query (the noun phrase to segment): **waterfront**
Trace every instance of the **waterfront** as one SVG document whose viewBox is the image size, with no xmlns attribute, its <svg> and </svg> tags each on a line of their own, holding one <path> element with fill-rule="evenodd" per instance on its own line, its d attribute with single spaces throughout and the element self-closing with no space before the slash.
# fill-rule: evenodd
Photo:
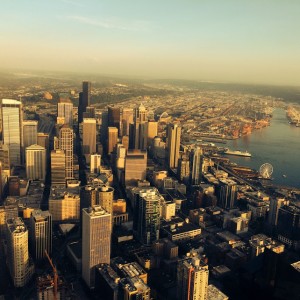
<svg viewBox="0 0 300 300">
<path fill-rule="evenodd" d="M 232 150 L 248 150 L 252 155 L 252 157 L 243 157 L 229 156 L 230 160 L 244 166 L 247 166 L 259 170 L 259 167 L 264 163 L 268 163 L 272 164 L 274 171 L 272 175 L 273 183 L 286 186 L 300 187 L 300 128 L 289 124 L 284 110 L 278 108 L 274 110 L 270 126 L 259 130 L 254 131 L 251 135 L 245 136 L 237 140 L 228 141 L 227 147 Z"/>
</svg>

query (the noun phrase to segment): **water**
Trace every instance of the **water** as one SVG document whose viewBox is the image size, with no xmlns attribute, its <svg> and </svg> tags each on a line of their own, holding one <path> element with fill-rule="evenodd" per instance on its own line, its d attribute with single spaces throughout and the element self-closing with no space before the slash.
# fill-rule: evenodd
<svg viewBox="0 0 300 300">
<path fill-rule="evenodd" d="M 275 109 L 273 115 L 270 126 L 259 130 L 253 131 L 252 135 L 245 136 L 237 140 L 228 141 L 227 146 L 229 149 L 236 150 L 248 150 L 252 155 L 251 159 L 246 157 L 228 156 L 232 162 L 258 170 L 261 165 L 265 163 L 270 163 L 273 167 L 273 172 L 272 176 L 274 185 L 275 184 L 300 188 L 300 127 L 296 127 L 289 124 L 284 109 Z M 282 176 L 286 174 L 286 178 Z"/>
</svg>

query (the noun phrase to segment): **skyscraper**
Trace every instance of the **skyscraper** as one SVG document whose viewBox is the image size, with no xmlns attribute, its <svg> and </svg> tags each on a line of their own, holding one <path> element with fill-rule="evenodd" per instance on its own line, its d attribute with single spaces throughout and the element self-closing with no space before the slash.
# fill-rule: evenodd
<svg viewBox="0 0 300 300">
<path fill-rule="evenodd" d="M 52 217 L 49 211 L 42 211 L 38 209 L 31 212 L 30 225 L 30 238 L 32 254 L 36 260 L 40 260 L 45 258 L 45 249 L 50 256 L 52 249 Z"/>
<path fill-rule="evenodd" d="M 98 204 L 109 213 L 112 215 L 113 213 L 113 204 L 114 192 L 114 188 L 107 186 L 101 186 L 103 187 L 99 187 L 97 191 L 98 195 Z"/>
<path fill-rule="evenodd" d="M 202 169 L 202 150 L 200 147 L 196 147 L 196 149 L 194 149 L 192 161 L 192 165 L 191 180 L 192 185 L 198 185 L 201 183 Z"/>
<path fill-rule="evenodd" d="M 73 104 L 66 93 L 62 93 L 64 94 L 60 94 L 60 98 L 58 103 L 57 106 L 57 117 L 60 118 L 64 118 L 64 122 L 62 123 L 69 125 L 71 128 L 73 125 Z"/>
<path fill-rule="evenodd" d="M 90 107 L 91 88 L 91 82 L 87 81 L 83 81 L 82 86 L 82 91 L 79 95 L 79 99 L 78 114 L 78 123 L 81 123 L 83 120 L 83 113 L 86 112 L 86 109 L 89 105 Z"/>
<path fill-rule="evenodd" d="M 65 152 L 62 150 L 54 150 L 52 151 L 51 152 L 51 181 L 52 185 L 61 184 L 66 184 L 66 180 L 65 175 L 66 175 L 65 171 L 66 161 Z"/>
<path fill-rule="evenodd" d="M 221 179 L 217 188 L 218 206 L 224 209 L 231 209 L 235 207 L 236 206 L 237 194 L 237 183 L 234 181 L 230 179 Z"/>
<path fill-rule="evenodd" d="M 198 256 L 197 254 L 192 254 L 192 256 L 183 260 L 178 263 L 177 272 L 177 291 L 178 299 L 183 300 L 190 299 L 205 300 L 207 299 L 208 279 L 209 274 L 208 267 Z"/>
<path fill-rule="evenodd" d="M 108 126 L 113 127 L 114 127 L 118 128 L 118 132 L 120 129 L 120 117 L 121 111 L 120 107 L 114 106 L 109 106 L 108 109 Z"/>
<path fill-rule="evenodd" d="M 35 144 L 35 145 L 28 146 L 25 150 L 26 152 L 26 174 L 28 179 L 35 180 L 39 180 L 43 181 L 45 180 L 46 172 L 46 153 L 45 148 Z"/>
<path fill-rule="evenodd" d="M 32 120 L 23 120 L 23 156 L 26 161 L 25 153 L 25 149 L 29 146 L 36 144 L 37 144 L 37 135 L 38 121 Z"/>
<path fill-rule="evenodd" d="M 7 219 L 7 249 L 8 257 L 7 255 L 8 267 L 15 287 L 22 287 L 26 285 L 30 278 L 33 272 L 32 265 L 31 267 L 29 262 L 28 239 L 28 231 L 22 219 L 18 217 L 13 219 Z"/>
<path fill-rule="evenodd" d="M 3 140 L 4 144 L 8 145 L 9 151 L 10 163 L 14 165 L 21 165 L 21 156 L 22 134 L 22 104 L 20 101 L 9 99 L 2 99 L 1 105 L 1 109 L 3 129 Z"/>
<path fill-rule="evenodd" d="M 72 179 L 73 177 L 73 144 L 74 136 L 73 129 L 66 125 L 63 125 L 59 132 L 59 147 L 60 149 L 65 151 L 65 162 L 66 160 L 65 167 L 65 178 L 68 179 Z"/>
<path fill-rule="evenodd" d="M 170 168 L 177 168 L 178 164 L 180 146 L 181 132 L 181 127 L 177 124 L 170 124 L 169 123 L 167 132 L 168 144 L 168 164 Z"/>
<path fill-rule="evenodd" d="M 272 198 L 270 199 L 270 203 L 268 217 L 268 223 L 272 226 L 277 226 L 278 220 L 278 214 L 280 207 L 284 206 L 285 205 L 289 205 L 289 200 L 284 199 L 286 198 L 282 198 L 276 197 L 278 198 Z"/>
<path fill-rule="evenodd" d="M 133 118 L 133 109 L 129 108 L 123 108 L 121 112 L 121 134 L 119 135 L 123 136 L 125 135 L 129 136 L 129 125 L 134 123 Z"/>
<path fill-rule="evenodd" d="M 157 135 L 158 133 L 158 122 L 157 122 L 153 120 L 149 120 L 147 124 L 147 146 L 150 146 L 153 140 Z"/>
<path fill-rule="evenodd" d="M 100 206 L 97 205 L 89 208 L 84 208 L 82 211 L 82 276 L 88 287 L 93 288 L 95 287 L 95 266 L 101 263 L 110 263 L 111 230 L 112 218 L 111 214 L 107 212 Z"/>
<path fill-rule="evenodd" d="M 108 155 L 112 153 L 116 144 L 117 144 L 118 140 L 118 128 L 114 127 L 108 127 Z"/>
<path fill-rule="evenodd" d="M 96 119 L 90 118 L 84 118 L 82 123 L 83 129 L 82 143 L 83 153 L 85 157 L 87 163 L 90 163 L 90 155 L 96 152 Z"/>
<path fill-rule="evenodd" d="M 130 149 L 127 153 L 125 160 L 125 185 L 128 186 L 132 186 L 136 185 L 138 179 L 139 180 L 144 180 L 146 179 L 147 159 L 147 153 L 146 151 L 138 150 L 134 150 L 130 151 Z"/>
<path fill-rule="evenodd" d="M 96 173 L 97 175 L 100 171 L 101 163 L 101 155 L 96 153 L 95 154 L 91 154 L 90 161 L 90 172 L 92 173 Z"/>
<path fill-rule="evenodd" d="M 145 150 L 147 146 L 147 111 L 144 105 L 142 103 L 139 107 L 135 109 L 134 136 L 134 148 L 136 149 L 140 149 Z"/>
<path fill-rule="evenodd" d="M 156 188 L 149 189 L 144 189 L 140 191 L 134 210 L 134 227 L 135 233 L 137 237 L 142 243 L 147 245 L 151 245 L 153 241 L 159 239 L 160 221 L 160 205 L 162 197 Z"/>
</svg>

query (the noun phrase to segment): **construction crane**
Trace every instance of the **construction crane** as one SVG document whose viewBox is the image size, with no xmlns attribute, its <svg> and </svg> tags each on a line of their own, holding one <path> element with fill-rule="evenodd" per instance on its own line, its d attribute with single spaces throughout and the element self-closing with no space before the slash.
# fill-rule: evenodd
<svg viewBox="0 0 300 300">
<path fill-rule="evenodd" d="M 48 254 L 47 250 L 45 250 L 45 253 L 48 260 L 53 270 L 54 278 L 54 285 L 53 289 L 54 299 L 57 300 L 57 296 L 58 282 L 58 275 L 57 270 Z"/>
</svg>

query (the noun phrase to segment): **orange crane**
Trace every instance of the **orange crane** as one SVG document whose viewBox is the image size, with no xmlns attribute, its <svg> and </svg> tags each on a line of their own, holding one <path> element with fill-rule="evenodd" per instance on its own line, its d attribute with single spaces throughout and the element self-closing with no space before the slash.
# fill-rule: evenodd
<svg viewBox="0 0 300 300">
<path fill-rule="evenodd" d="M 54 286 L 53 290 L 54 298 L 56 300 L 57 298 L 58 281 L 58 275 L 57 270 L 48 254 L 47 250 L 45 250 L 46 257 L 47 257 L 50 264 L 53 270 L 54 276 Z"/>
</svg>

